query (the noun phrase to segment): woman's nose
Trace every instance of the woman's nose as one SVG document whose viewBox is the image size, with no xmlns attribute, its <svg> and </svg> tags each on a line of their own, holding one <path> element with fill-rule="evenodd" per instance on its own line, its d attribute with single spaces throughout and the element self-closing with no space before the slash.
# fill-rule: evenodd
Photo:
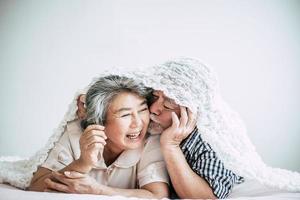
<svg viewBox="0 0 300 200">
<path fill-rule="evenodd" d="M 133 120 L 131 124 L 132 124 L 133 127 L 138 127 L 142 125 L 142 118 L 137 114 L 133 116 Z"/>
</svg>

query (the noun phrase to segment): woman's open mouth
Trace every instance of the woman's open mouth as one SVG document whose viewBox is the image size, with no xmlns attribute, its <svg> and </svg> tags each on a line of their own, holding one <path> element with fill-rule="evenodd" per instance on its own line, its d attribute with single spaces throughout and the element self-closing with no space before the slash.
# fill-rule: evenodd
<svg viewBox="0 0 300 200">
<path fill-rule="evenodd" d="M 130 140 L 134 140 L 138 139 L 141 134 L 141 131 L 136 132 L 132 133 L 126 135 L 126 137 L 130 139 Z"/>
</svg>

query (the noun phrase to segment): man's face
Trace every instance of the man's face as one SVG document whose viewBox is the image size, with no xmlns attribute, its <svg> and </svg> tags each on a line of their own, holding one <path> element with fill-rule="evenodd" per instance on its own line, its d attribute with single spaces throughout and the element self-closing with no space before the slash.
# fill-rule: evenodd
<svg viewBox="0 0 300 200">
<path fill-rule="evenodd" d="M 159 134 L 172 125 L 172 117 L 171 113 L 174 112 L 180 117 L 180 109 L 179 105 L 174 102 L 175 101 L 171 99 L 164 95 L 165 94 L 161 91 L 157 90 L 153 92 L 154 100 L 150 107 L 150 117 L 151 121 L 149 125 L 148 131 L 152 134 Z"/>
</svg>

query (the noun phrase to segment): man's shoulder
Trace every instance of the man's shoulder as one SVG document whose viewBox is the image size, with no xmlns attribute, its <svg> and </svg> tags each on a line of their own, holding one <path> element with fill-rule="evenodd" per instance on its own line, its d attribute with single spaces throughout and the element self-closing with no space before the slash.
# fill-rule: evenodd
<svg viewBox="0 0 300 200">
<path fill-rule="evenodd" d="M 202 151 L 203 150 L 209 151 L 212 150 L 211 146 L 205 141 L 202 139 L 201 134 L 198 129 L 197 126 L 188 137 L 184 140 L 182 142 L 180 145 L 181 149 L 184 151 L 188 150 L 189 151 L 199 149 L 201 147 Z"/>
</svg>

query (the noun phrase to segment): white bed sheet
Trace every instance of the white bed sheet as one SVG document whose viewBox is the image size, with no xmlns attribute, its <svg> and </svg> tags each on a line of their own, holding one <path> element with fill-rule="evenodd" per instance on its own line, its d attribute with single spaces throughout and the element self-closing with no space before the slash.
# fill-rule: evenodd
<svg viewBox="0 0 300 200">
<path fill-rule="evenodd" d="M 75 194 L 52 193 L 42 192 L 38 192 L 26 191 L 18 189 L 9 185 L 4 184 L 0 184 L 0 200 L 20 200 L 18 199 L 27 200 L 38 200 L 42 199 L 47 200 L 92 200 L 109 200 L 116 199 L 125 200 L 132 199 L 130 200 L 137 199 L 138 198 L 128 198 L 120 196 L 111 196 L 97 195 Z M 261 200 L 287 200 L 300 199 L 300 193 L 280 193 L 276 192 L 278 193 L 268 193 L 267 195 L 262 194 L 262 196 L 243 197 L 229 198 L 236 200 L 236 199 L 243 200 L 249 199 L 252 200 L 256 199 Z"/>
<path fill-rule="evenodd" d="M 128 198 L 120 196 L 113 196 L 97 195 L 77 194 L 52 193 L 50 192 L 41 192 L 25 191 L 6 184 L 0 184 L 0 200 L 42 200 L 40 199 L 47 200 L 111 200 L 115 199 L 126 200 L 135 200 L 138 198 Z"/>
</svg>

